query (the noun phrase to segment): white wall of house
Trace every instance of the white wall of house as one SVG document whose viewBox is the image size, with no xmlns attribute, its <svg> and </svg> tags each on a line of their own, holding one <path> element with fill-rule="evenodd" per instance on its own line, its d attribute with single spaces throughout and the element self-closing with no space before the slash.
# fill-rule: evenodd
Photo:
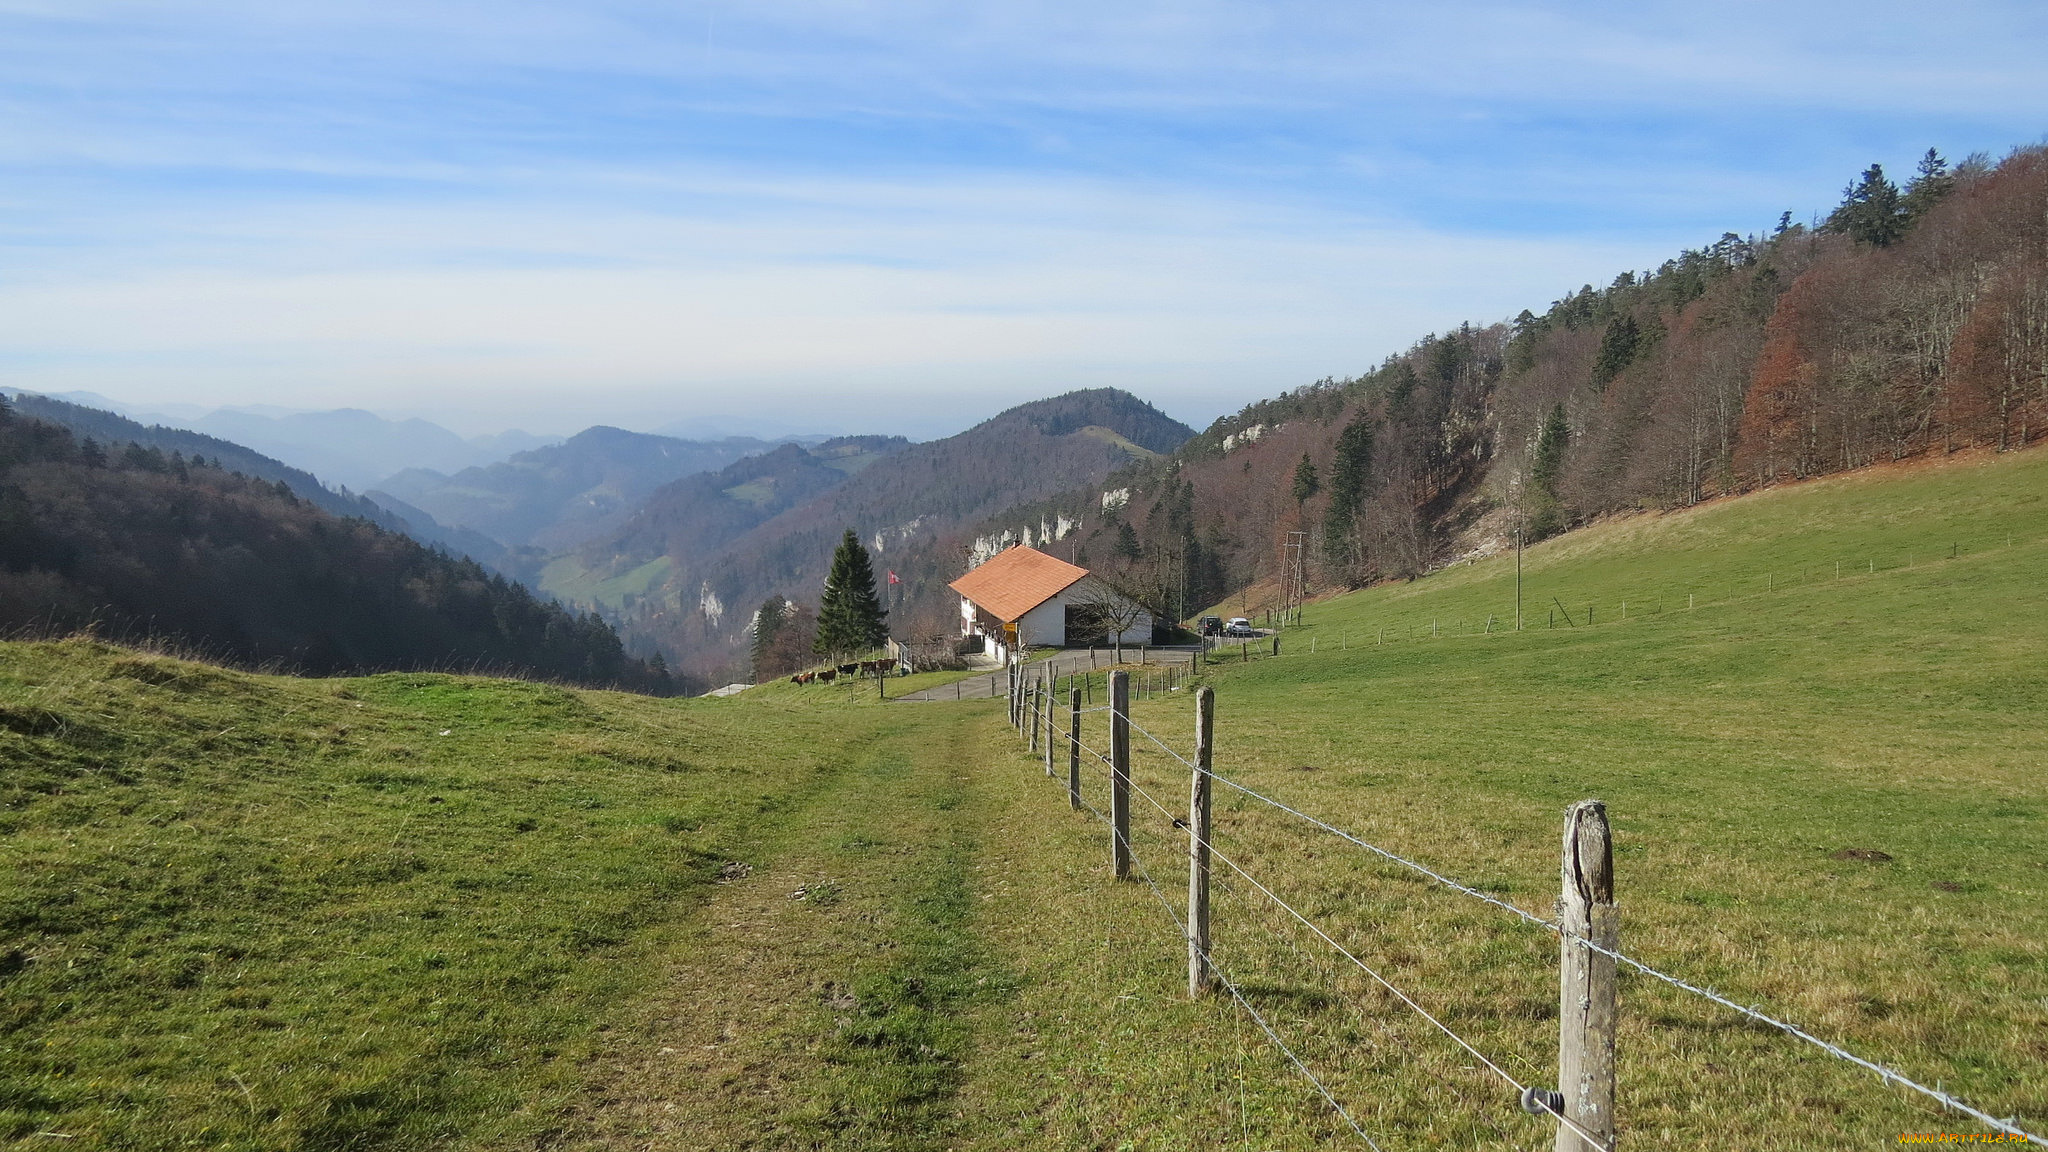
<svg viewBox="0 0 2048 1152">
<path fill-rule="evenodd" d="M 1029 611 L 1018 622 L 1019 643 L 1025 646 L 1064 646 L 1069 642 L 1065 632 L 1067 607 L 1088 605 L 1115 594 L 1091 576 L 1083 579 Z M 1000 659 L 1006 656 L 1001 637 L 993 629 L 979 630 L 976 625 L 979 614 L 972 602 L 962 597 L 962 636 L 972 635 L 979 631 L 983 633 L 986 653 Z M 1150 614 L 1141 612 L 1136 620 L 1121 636 L 1121 642 L 1129 646 L 1150 643 L 1154 623 Z"/>
<path fill-rule="evenodd" d="M 1069 643 L 1065 633 L 1066 609 L 1070 606 L 1084 606 L 1096 602 L 1102 597 L 1116 595 L 1092 576 L 1082 579 L 1032 610 L 1019 622 L 1020 640 L 1027 644 L 1057 646 Z M 1140 613 L 1135 622 L 1122 634 L 1121 643 L 1132 645 L 1150 643 L 1154 623 L 1149 613 Z"/>
</svg>

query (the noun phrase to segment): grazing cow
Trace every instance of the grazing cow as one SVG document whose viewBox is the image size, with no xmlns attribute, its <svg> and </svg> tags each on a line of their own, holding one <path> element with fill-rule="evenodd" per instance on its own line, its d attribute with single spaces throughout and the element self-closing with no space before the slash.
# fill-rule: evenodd
<svg viewBox="0 0 2048 1152">
<path fill-rule="evenodd" d="M 837 675 L 837 670 L 829 668 L 816 673 L 818 681 L 824 683 L 833 683 Z"/>
<path fill-rule="evenodd" d="M 858 674 L 861 666 L 857 661 L 852 663 L 842 664 L 837 667 L 837 672 L 842 675 L 851 676 Z"/>
</svg>

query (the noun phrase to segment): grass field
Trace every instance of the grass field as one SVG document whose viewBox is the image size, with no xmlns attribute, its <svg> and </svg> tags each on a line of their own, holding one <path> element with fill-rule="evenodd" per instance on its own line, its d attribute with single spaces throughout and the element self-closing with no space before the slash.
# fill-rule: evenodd
<svg viewBox="0 0 2048 1152">
<path fill-rule="evenodd" d="M 0 648 L 0 1138 L 36 1148 L 1285 1149 L 1362 1146 L 1228 999 L 1187 1002 L 1182 945 L 1149 886 L 1110 879 L 1106 836 L 1021 749 L 994 702 L 875 705 L 871 694 L 769 686 L 723 701 L 660 701 L 441 675 L 317 681 L 245 676 L 75 641 Z M 1625 949 L 2035 1128 L 2048 1119 L 2048 729 L 2046 453 L 1839 477 L 1674 514 L 1598 525 L 1528 551 L 1524 604 L 1562 600 L 1576 621 L 1512 632 L 1512 556 L 1311 605 L 1279 658 L 1216 666 L 1220 771 L 1543 915 L 1554 897 L 1562 809 L 1586 795 L 1610 804 Z M 1555 938 L 1226 792 L 1219 794 L 1216 845 L 1520 1079 L 1550 1084 L 1555 1060 Z M 1382 1148 L 1548 1148 L 1549 1136 L 1476 1061 L 1225 872 L 1216 899 L 1217 959 Z M 1620 1118 L 1632 1147 L 1865 1148 L 1913 1131 L 1979 1131 L 1789 1039 L 1658 984 L 1623 978 Z M 1134 847 L 1173 905 L 1185 889 L 1181 835 L 1140 798 Z M 1186 805 L 1186 770 L 1139 742 L 1136 782 L 1170 809 Z M 1192 716 L 1187 694 L 1162 693 L 1134 708 L 1139 724 L 1185 748 Z"/>
</svg>

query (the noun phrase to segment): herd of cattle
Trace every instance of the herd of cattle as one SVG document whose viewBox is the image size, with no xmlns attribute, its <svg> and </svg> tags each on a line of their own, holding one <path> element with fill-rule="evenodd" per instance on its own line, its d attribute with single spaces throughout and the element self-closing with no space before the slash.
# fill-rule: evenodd
<svg viewBox="0 0 2048 1152">
<path fill-rule="evenodd" d="M 788 678 L 792 684 L 833 683 L 837 678 L 846 677 L 850 678 L 869 675 L 887 675 L 897 664 L 896 660 L 886 658 L 874 660 L 842 664 L 835 667 L 793 674 Z"/>
</svg>

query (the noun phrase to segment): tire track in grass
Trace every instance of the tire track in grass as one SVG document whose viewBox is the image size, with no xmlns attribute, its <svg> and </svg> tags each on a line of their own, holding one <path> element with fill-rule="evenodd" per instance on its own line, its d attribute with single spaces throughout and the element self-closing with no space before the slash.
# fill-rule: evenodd
<svg viewBox="0 0 2048 1152">
<path fill-rule="evenodd" d="M 974 870 L 981 799 L 965 768 L 978 758 L 968 717 L 908 710 L 883 722 L 838 784 L 798 810 L 752 854 L 750 874 L 722 886 L 680 935 L 662 988 L 614 1038 L 589 1071 L 587 1095 L 541 1147 L 553 1149 L 736 1149 L 857 1148 L 913 1152 L 944 1147 L 961 1122 L 955 1101 L 982 1010 L 1007 998 L 1012 985 L 976 936 Z"/>
</svg>

